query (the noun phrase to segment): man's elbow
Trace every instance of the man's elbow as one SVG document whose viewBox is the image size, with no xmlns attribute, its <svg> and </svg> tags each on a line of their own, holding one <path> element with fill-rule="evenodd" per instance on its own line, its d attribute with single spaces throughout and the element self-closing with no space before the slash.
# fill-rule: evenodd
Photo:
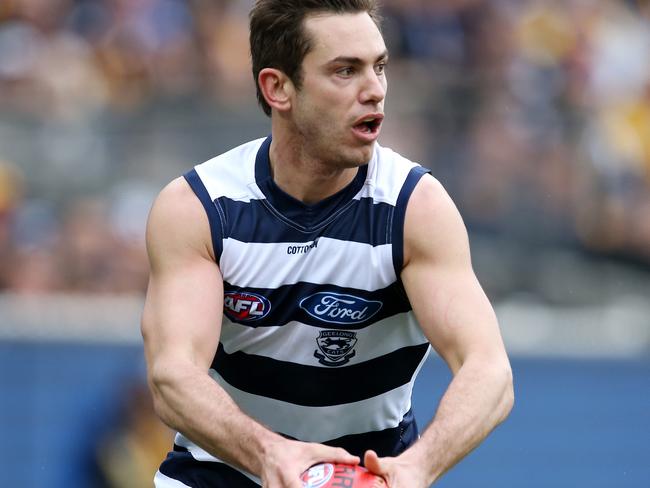
<svg viewBox="0 0 650 488">
<path fill-rule="evenodd" d="M 514 405 L 514 386 L 512 369 L 509 363 L 506 363 L 501 369 L 500 375 L 501 383 L 501 390 L 502 392 L 499 404 L 499 423 L 503 422 L 509 415 Z"/>
<path fill-rule="evenodd" d="M 161 361 L 156 361 L 150 368 L 148 376 L 148 383 L 152 398 L 154 411 L 159 418 L 168 426 L 173 429 L 177 429 L 175 422 L 175 417 L 170 406 L 170 402 L 174 394 L 178 380 L 173 372 L 173 369 L 166 365 Z"/>
<path fill-rule="evenodd" d="M 149 379 L 148 383 L 151 396 L 153 404 L 154 413 L 164 421 L 163 417 L 165 404 L 164 398 L 161 391 L 153 380 Z"/>
<path fill-rule="evenodd" d="M 168 404 L 166 400 L 159 380 L 150 375 L 148 382 L 151 394 L 154 412 L 161 421 L 171 428 L 175 428 L 170 414 Z"/>
</svg>

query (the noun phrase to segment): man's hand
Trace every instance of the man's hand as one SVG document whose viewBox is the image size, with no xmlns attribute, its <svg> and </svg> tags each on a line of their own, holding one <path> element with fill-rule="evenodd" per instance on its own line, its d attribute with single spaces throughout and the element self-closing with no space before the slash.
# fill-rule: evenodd
<svg viewBox="0 0 650 488">
<path fill-rule="evenodd" d="M 422 467 L 405 459 L 403 455 L 396 457 L 386 457 L 380 458 L 372 449 L 365 452 L 364 460 L 364 464 L 367 469 L 374 474 L 382 476 L 386 481 L 389 488 L 428 488 L 430 485 L 427 481 Z"/>
<path fill-rule="evenodd" d="M 360 457 L 352 455 L 342 448 L 336 448 L 316 443 L 308 443 L 283 439 L 270 445 L 269 445 L 265 453 L 260 475 L 263 488 L 302 488 L 301 474 L 313 465 L 326 462 L 355 465 L 360 463 Z"/>
</svg>

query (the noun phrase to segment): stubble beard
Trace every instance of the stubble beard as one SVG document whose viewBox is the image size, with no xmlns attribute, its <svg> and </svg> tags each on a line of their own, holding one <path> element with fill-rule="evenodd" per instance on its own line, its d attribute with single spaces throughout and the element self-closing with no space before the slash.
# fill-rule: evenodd
<svg viewBox="0 0 650 488">
<path fill-rule="evenodd" d="M 341 135 L 320 130 L 315 130 L 309 130 L 301 131 L 301 135 L 306 154 L 312 159 L 334 169 L 346 169 L 357 168 L 368 163 L 372 157 L 375 143 L 364 146 L 354 146 Z"/>
</svg>

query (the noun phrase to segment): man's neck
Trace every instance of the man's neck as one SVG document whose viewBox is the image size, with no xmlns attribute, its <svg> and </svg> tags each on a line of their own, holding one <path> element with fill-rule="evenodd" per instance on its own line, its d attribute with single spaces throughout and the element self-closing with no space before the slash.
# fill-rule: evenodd
<svg viewBox="0 0 650 488">
<path fill-rule="evenodd" d="M 358 172 L 358 168 L 337 168 L 322 161 L 305 152 L 299 144 L 292 144 L 288 141 L 284 141 L 274 135 L 270 149 L 270 155 L 271 174 L 276 185 L 289 195 L 306 204 L 315 204 L 340 191 L 353 181 Z"/>
</svg>

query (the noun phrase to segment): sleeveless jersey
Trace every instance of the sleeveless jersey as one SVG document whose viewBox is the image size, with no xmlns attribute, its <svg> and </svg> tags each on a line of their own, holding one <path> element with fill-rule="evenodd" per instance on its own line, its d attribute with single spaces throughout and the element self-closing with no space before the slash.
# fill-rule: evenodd
<svg viewBox="0 0 650 488">
<path fill-rule="evenodd" d="M 403 263 L 403 231 L 406 206 L 413 189 L 427 170 L 377 143 L 371 161 L 360 168 L 353 182 L 336 194 L 315 205 L 306 205 L 283 192 L 272 180 L 269 161 L 270 138 L 250 142 L 195 167 L 184 176 L 207 211 L 215 255 L 224 279 L 224 311 L 220 340 L 209 374 L 234 400 L 245 413 L 286 437 L 341 446 L 360 456 L 371 447 L 381 455 L 396 455 L 417 439 L 417 429 L 410 409 L 413 382 L 429 351 L 429 344 L 415 319 L 399 277 Z M 192 457 L 194 461 L 219 461 L 179 433 L 175 440 L 175 452 Z"/>
</svg>

